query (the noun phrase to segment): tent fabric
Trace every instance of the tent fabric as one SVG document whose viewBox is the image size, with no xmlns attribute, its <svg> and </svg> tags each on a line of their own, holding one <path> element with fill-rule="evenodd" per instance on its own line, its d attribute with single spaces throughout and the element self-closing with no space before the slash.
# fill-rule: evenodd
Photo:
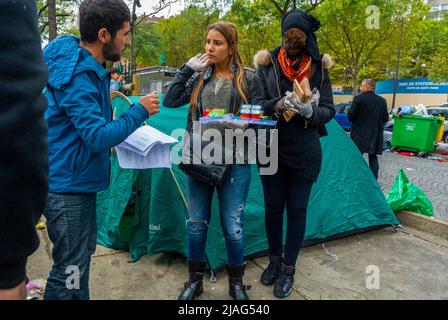
<svg viewBox="0 0 448 320">
<path fill-rule="evenodd" d="M 185 196 L 184 173 L 174 164 L 171 170 L 166 168 L 142 170 L 121 169 L 113 152 L 111 158 L 111 183 L 108 189 L 98 194 L 97 207 L 98 243 L 109 248 L 129 250 L 132 261 L 136 261 L 145 254 L 155 254 L 161 252 L 176 252 L 187 256 L 186 238 L 186 222 L 188 214 L 180 189 Z M 361 154 L 351 140 L 337 123 L 333 120 L 326 125 L 329 135 L 321 138 L 323 153 L 322 172 L 313 188 L 308 209 L 305 243 L 314 243 L 337 238 L 338 236 L 388 225 L 397 225 L 399 222 L 390 208 L 378 184 Z M 251 256 L 265 252 L 268 248 L 264 224 L 264 203 L 261 183 L 256 164 L 252 166 L 252 179 L 245 210 L 245 256 Z M 219 220 L 219 210 L 216 191 L 213 200 L 211 221 L 207 235 L 206 256 L 211 269 L 217 269 L 223 266 L 226 260 L 225 243 Z M 188 106 L 175 109 L 170 109 L 160 105 L 160 113 L 148 119 L 148 124 L 169 135 L 176 129 L 184 129 L 186 125 Z M 129 102 L 118 95 L 111 100 L 116 117 L 129 106 Z M 132 191 L 137 195 L 132 216 L 123 216 Z M 133 102 L 138 101 L 139 97 L 128 97 Z M 126 228 L 129 234 L 124 236 Z M 179 185 L 178 189 L 175 178 Z"/>
</svg>

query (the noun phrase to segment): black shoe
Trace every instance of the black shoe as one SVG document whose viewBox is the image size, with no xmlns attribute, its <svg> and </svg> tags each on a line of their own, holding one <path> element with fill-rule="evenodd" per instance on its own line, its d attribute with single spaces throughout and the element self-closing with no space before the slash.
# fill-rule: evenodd
<svg viewBox="0 0 448 320">
<path fill-rule="evenodd" d="M 286 264 L 281 263 L 280 272 L 279 276 L 275 282 L 274 288 L 273 292 L 276 297 L 281 298 L 285 298 L 289 296 L 291 294 L 294 281 L 295 267 L 289 266 L 284 265 Z"/>
<path fill-rule="evenodd" d="M 226 265 L 228 275 L 229 283 L 229 295 L 235 300 L 250 300 L 245 290 L 248 290 L 252 287 L 249 285 L 244 285 L 242 279 L 244 273 L 245 265 L 241 266 L 232 266 Z"/>
<path fill-rule="evenodd" d="M 184 285 L 184 289 L 179 296 L 177 300 L 192 300 L 196 297 L 200 296 L 203 291 L 203 274 L 205 263 L 198 261 L 188 261 L 189 271 L 189 277 L 188 281 Z"/>
<path fill-rule="evenodd" d="M 278 277 L 280 272 L 280 266 L 282 261 L 282 257 L 280 256 L 269 256 L 270 262 L 268 266 L 263 272 L 260 280 L 262 284 L 267 285 L 272 285 Z"/>
</svg>

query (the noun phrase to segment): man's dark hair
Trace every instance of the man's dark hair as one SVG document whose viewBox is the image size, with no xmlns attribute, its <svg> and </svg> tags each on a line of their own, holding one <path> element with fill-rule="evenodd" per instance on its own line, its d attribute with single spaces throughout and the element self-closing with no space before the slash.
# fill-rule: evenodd
<svg viewBox="0 0 448 320">
<path fill-rule="evenodd" d="M 96 41 L 98 37 L 98 31 L 102 28 L 106 28 L 114 39 L 118 30 L 122 28 L 124 22 L 130 21 L 130 12 L 128 7 L 123 0 L 84 0 L 81 4 L 79 10 L 79 25 L 81 40 L 85 42 L 92 43 Z"/>
</svg>

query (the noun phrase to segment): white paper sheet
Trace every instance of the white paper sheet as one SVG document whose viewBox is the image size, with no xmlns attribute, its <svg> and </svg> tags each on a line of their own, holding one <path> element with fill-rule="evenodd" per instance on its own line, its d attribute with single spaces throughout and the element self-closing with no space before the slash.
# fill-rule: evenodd
<svg viewBox="0 0 448 320">
<path fill-rule="evenodd" d="M 171 168 L 170 145 L 179 141 L 167 135 L 152 127 L 146 125 L 139 128 L 133 133 L 123 142 L 119 145 L 115 147 L 119 164 L 121 168 L 130 169 L 167 168 Z"/>
</svg>

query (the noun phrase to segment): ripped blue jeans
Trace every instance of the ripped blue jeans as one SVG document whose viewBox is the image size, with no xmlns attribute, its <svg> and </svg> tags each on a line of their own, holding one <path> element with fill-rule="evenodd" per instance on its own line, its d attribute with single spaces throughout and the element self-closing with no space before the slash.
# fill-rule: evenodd
<svg viewBox="0 0 448 320">
<path fill-rule="evenodd" d="M 241 266 L 244 262 L 244 206 L 247 198 L 251 177 L 251 170 L 250 165 L 231 165 L 227 169 L 221 185 L 216 187 L 219 201 L 220 217 L 221 224 L 226 243 L 227 257 L 227 264 L 234 266 Z M 187 222 L 188 256 L 189 260 L 198 261 L 205 261 L 205 252 L 207 232 L 210 221 L 212 200 L 215 187 L 210 186 L 199 181 L 192 177 L 186 175 L 186 189 L 188 206 L 189 218 Z"/>
</svg>

